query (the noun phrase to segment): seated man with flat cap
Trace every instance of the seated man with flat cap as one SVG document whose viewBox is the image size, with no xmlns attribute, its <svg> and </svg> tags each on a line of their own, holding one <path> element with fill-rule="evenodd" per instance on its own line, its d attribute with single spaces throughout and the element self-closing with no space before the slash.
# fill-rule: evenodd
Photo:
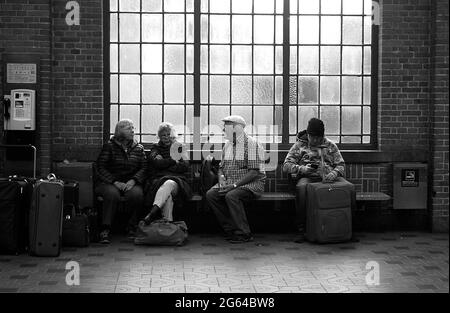
<svg viewBox="0 0 450 313">
<path fill-rule="evenodd" d="M 245 211 L 245 206 L 259 193 L 264 191 L 265 176 L 264 161 L 264 151 L 261 145 L 253 138 L 248 135 L 245 131 L 246 122 L 241 116 L 233 115 L 222 119 L 224 126 L 225 139 L 227 140 L 223 148 L 221 160 L 219 167 L 218 178 L 218 183 L 209 190 L 206 195 L 207 202 L 215 214 L 219 222 L 225 233 L 226 239 L 232 243 L 242 243 L 252 241 L 253 239 Z"/>
</svg>

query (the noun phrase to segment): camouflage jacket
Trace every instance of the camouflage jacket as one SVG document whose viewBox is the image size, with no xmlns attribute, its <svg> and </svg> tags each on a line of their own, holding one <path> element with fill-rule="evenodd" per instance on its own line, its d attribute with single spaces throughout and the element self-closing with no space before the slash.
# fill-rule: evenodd
<svg viewBox="0 0 450 313">
<path fill-rule="evenodd" d="M 332 171 L 335 171 L 338 175 L 343 177 L 345 174 L 345 162 L 336 144 L 325 137 L 322 145 L 322 149 L 324 162 L 324 168 L 322 169 L 320 165 L 321 163 L 321 159 L 319 149 L 315 148 L 309 146 L 308 139 L 305 131 L 299 133 L 297 141 L 291 148 L 287 155 L 283 164 L 283 171 L 291 174 L 298 173 L 301 165 L 302 166 L 310 164 L 319 166 L 310 176 L 322 177 L 322 172 L 325 176 Z"/>
</svg>

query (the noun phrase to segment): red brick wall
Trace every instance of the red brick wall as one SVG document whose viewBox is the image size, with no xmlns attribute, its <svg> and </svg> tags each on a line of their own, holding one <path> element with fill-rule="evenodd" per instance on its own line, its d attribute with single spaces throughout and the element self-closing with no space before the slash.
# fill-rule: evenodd
<svg viewBox="0 0 450 313">
<path fill-rule="evenodd" d="M 0 4 L 0 61 L 3 53 L 26 52 L 41 55 L 39 119 L 39 144 L 40 166 L 43 175 L 51 170 L 51 160 L 74 159 L 92 161 L 102 142 L 103 118 L 103 73 L 102 0 L 79 0 L 81 26 L 69 26 L 65 24 L 66 0 L 54 0 L 52 9 L 47 0 L 3 0 Z M 426 151 L 429 155 L 429 166 L 433 183 L 430 190 L 433 221 L 436 230 L 448 230 L 448 0 L 381 0 L 381 13 L 379 64 L 378 142 L 381 152 L 403 151 L 405 155 L 414 157 L 416 151 Z M 347 175 L 360 191 L 382 191 L 392 194 L 392 163 L 398 161 L 394 159 L 367 163 L 352 159 L 347 170 Z M 286 177 L 278 170 L 269 174 L 268 190 L 284 190 L 288 188 Z"/>
</svg>

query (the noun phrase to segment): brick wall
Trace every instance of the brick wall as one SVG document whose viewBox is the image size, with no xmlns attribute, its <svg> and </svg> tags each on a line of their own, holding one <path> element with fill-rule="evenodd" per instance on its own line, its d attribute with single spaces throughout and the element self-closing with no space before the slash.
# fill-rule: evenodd
<svg viewBox="0 0 450 313">
<path fill-rule="evenodd" d="M 435 230 L 448 230 L 448 0 L 382 0 L 379 51 L 379 81 L 378 140 L 381 153 L 391 154 L 394 150 L 416 161 L 429 161 L 430 177 L 433 183 L 430 189 L 430 202 Z M 38 54 L 41 58 L 39 118 L 39 144 L 40 166 L 43 175 L 51 170 L 51 161 L 64 159 L 93 160 L 102 142 L 103 118 L 102 0 L 79 0 L 81 26 L 69 26 L 65 24 L 66 0 L 54 0 L 50 9 L 48 0 L 1 0 L 0 5 L 0 61 L 3 53 L 25 52 Z M 360 191 L 382 191 L 392 194 L 392 163 L 402 159 L 385 157 L 382 161 L 365 162 L 353 157 L 348 164 L 347 175 Z M 279 169 L 268 174 L 268 190 L 287 190 L 289 186 L 286 176 Z M 428 157 L 414 159 L 418 150 Z"/>
<path fill-rule="evenodd" d="M 433 218 L 433 226 L 436 231 L 444 230 L 448 231 L 449 222 L 448 218 L 449 208 L 449 115 L 449 41 L 448 21 L 449 17 L 449 1 L 440 0 L 433 3 L 433 24 L 432 39 L 433 43 L 431 68 L 432 96 L 433 111 L 432 116 L 433 120 L 431 126 L 434 131 L 431 141 L 433 172 L 433 188 L 435 193 L 432 198 Z"/>
</svg>

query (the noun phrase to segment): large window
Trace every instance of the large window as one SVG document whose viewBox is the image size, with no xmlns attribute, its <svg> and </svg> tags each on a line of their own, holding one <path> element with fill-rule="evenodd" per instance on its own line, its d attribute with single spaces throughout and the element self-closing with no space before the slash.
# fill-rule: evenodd
<svg viewBox="0 0 450 313">
<path fill-rule="evenodd" d="M 136 124 L 136 132 L 143 143 L 156 141 L 156 128 L 161 121 L 169 121 L 175 124 L 184 141 L 188 143 L 198 140 L 204 142 L 221 133 L 220 118 L 230 114 L 240 114 L 253 126 L 247 129 L 262 142 L 293 143 L 297 132 L 305 128 L 309 118 L 315 116 L 324 120 L 328 137 L 344 147 L 373 147 L 375 143 L 376 92 L 371 92 L 377 84 L 372 69 L 376 68 L 376 30 L 372 24 L 372 1 L 365 0 L 110 0 L 105 0 L 109 30 L 105 50 L 109 59 L 105 65 L 110 92 L 105 95 L 108 119 L 106 133 L 111 134 L 119 118 L 132 118 Z M 199 119 L 198 127 L 194 126 L 194 116 Z"/>
</svg>

